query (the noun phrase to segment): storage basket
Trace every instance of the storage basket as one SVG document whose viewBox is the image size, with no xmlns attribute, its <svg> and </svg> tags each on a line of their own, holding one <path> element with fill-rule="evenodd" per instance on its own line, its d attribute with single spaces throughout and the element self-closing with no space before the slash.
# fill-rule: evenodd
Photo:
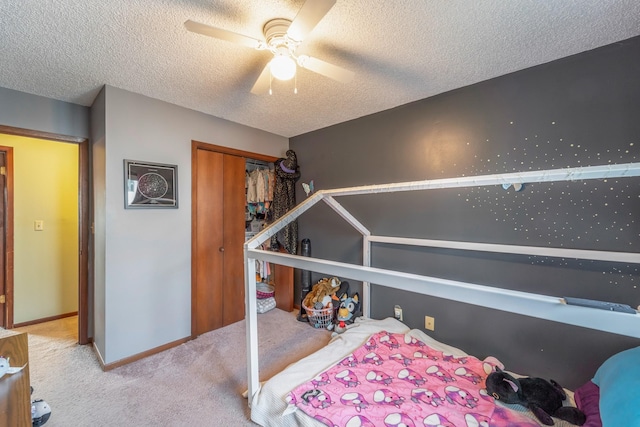
<svg viewBox="0 0 640 427">
<path fill-rule="evenodd" d="M 333 304 L 330 302 L 325 308 L 321 309 L 315 309 L 307 307 L 303 305 L 308 317 L 309 323 L 316 328 L 325 328 L 332 323 L 334 315 Z"/>
<path fill-rule="evenodd" d="M 274 297 L 269 297 L 271 298 L 258 299 L 257 302 L 257 313 L 261 314 L 266 312 L 272 309 L 276 308 L 276 302 Z"/>
<path fill-rule="evenodd" d="M 274 296 L 274 286 L 264 283 L 261 282 L 256 284 L 256 294 L 258 299 L 264 299 L 269 298 Z"/>
</svg>

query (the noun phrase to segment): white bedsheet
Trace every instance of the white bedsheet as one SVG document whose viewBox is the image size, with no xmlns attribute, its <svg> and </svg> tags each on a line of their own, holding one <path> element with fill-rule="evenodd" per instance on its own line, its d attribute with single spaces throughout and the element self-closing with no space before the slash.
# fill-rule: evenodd
<svg viewBox="0 0 640 427">
<path fill-rule="evenodd" d="M 468 355 L 464 351 L 440 342 L 432 338 L 420 330 L 416 329 L 411 330 L 404 324 L 393 318 L 388 318 L 380 320 L 357 318 L 355 325 L 342 334 L 335 336 L 327 346 L 291 365 L 267 381 L 261 384 L 251 401 L 251 420 L 264 427 L 326 427 L 324 424 L 308 416 L 304 412 L 299 410 L 287 413 L 287 405 L 285 398 L 292 389 L 314 377 L 339 362 L 346 356 L 365 343 L 372 334 L 385 330 L 394 333 L 407 333 L 424 342 L 432 348 L 460 357 Z M 535 420 L 532 414 L 523 407 L 516 405 L 505 405 L 510 408 L 526 414 Z M 569 423 L 555 419 L 555 427 L 572 427 Z M 568 393 L 571 399 L 567 399 L 569 404 L 573 404 L 572 393 Z"/>
</svg>

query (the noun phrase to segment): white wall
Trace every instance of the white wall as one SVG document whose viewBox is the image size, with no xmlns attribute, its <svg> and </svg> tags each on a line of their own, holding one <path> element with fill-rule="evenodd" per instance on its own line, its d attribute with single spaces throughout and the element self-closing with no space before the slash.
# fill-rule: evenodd
<svg viewBox="0 0 640 427">
<path fill-rule="evenodd" d="M 35 130 L 57 134 L 87 138 L 89 134 L 89 109 L 82 106 L 0 87 L 0 124 L 24 129 Z"/>
<path fill-rule="evenodd" d="M 96 307 L 105 304 L 104 337 L 97 336 L 102 332 L 96 327 L 96 344 L 105 363 L 110 363 L 189 336 L 191 331 L 191 141 L 195 140 L 273 156 L 282 157 L 288 147 L 288 139 L 272 134 L 112 87 L 105 86 L 105 174 L 104 179 L 105 209 L 104 224 L 96 224 L 96 230 L 104 230 L 104 296 L 96 288 Z M 124 209 L 124 186 L 123 165 L 124 158 L 178 165 L 179 209 Z M 100 182 L 100 177 L 94 177 L 96 185 Z M 96 221 L 101 220 L 96 212 Z"/>
<path fill-rule="evenodd" d="M 90 332 L 96 349 L 105 363 L 111 363 L 189 336 L 191 332 L 191 139 L 277 157 L 285 156 L 289 139 L 112 87 L 106 86 L 90 108 L 12 90 L 0 87 L 0 125 L 4 125 L 91 139 L 93 198 L 95 265 L 93 271 L 94 289 L 89 290 Z M 171 210 L 124 210 L 123 159 L 145 160 L 178 165 L 179 208 Z"/>
<path fill-rule="evenodd" d="M 93 269 L 89 271 L 89 275 L 93 280 L 88 281 L 94 285 L 89 287 L 88 293 L 89 323 L 88 336 L 93 337 L 94 347 L 103 354 L 105 349 L 105 312 L 105 238 L 106 234 L 105 227 L 106 198 L 105 193 L 105 163 L 105 92 L 104 87 L 95 99 L 91 109 L 91 167 L 93 192 L 92 197 L 91 215 L 93 219 L 93 233 L 89 238 L 90 246 L 93 250 Z"/>
</svg>

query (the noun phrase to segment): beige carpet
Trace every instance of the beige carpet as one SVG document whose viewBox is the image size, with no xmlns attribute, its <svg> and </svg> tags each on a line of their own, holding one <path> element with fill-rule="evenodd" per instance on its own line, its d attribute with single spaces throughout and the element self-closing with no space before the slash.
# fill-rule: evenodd
<svg viewBox="0 0 640 427">
<path fill-rule="evenodd" d="M 247 401 L 240 395 L 247 389 L 245 330 L 244 321 L 210 332 L 177 347 L 107 372 L 102 371 L 91 346 L 77 346 L 77 318 L 73 317 L 16 329 L 28 333 L 31 383 L 34 388 L 33 398 L 43 398 L 53 410 L 47 427 L 88 426 L 251 426 Z M 315 329 L 308 324 L 296 321 L 296 312 L 289 313 L 276 309 L 258 316 L 261 380 L 267 379 L 289 364 L 325 345 L 331 336 L 328 331 Z"/>
</svg>

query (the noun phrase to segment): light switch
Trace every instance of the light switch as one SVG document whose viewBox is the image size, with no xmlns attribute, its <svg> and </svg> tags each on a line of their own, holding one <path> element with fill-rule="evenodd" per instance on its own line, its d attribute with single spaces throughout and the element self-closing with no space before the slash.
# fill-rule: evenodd
<svg viewBox="0 0 640 427">
<path fill-rule="evenodd" d="M 43 231 L 44 229 L 44 221 L 42 220 L 35 220 L 34 223 L 34 230 L 37 231 Z"/>
</svg>

